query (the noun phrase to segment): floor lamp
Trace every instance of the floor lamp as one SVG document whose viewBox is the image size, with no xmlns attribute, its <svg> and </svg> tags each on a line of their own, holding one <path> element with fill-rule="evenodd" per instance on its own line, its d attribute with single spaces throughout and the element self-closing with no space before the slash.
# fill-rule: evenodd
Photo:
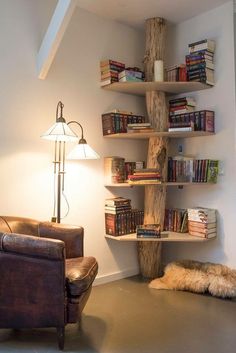
<svg viewBox="0 0 236 353">
<path fill-rule="evenodd" d="M 78 122 L 74 120 L 67 123 L 63 115 L 63 111 L 64 105 L 60 100 L 57 105 L 56 112 L 56 123 L 41 136 L 44 139 L 55 141 L 54 142 L 54 205 L 52 221 L 59 223 L 61 222 L 61 203 L 62 193 L 64 196 L 65 172 L 65 152 L 66 142 L 73 142 L 78 141 L 77 146 L 71 151 L 67 157 L 69 159 L 100 159 L 99 155 L 89 146 L 84 138 L 84 133 L 82 125 Z M 79 126 L 81 130 L 81 137 L 80 139 L 68 125 L 75 124 Z"/>
</svg>

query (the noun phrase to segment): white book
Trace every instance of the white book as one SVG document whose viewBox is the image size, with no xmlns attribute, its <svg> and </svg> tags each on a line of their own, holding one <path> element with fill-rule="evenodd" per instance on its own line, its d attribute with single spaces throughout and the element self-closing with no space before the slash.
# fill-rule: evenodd
<svg viewBox="0 0 236 353">
<path fill-rule="evenodd" d="M 215 41 L 213 40 L 208 39 L 204 39 L 204 40 L 197 42 L 196 42 L 189 44 L 189 53 L 191 53 L 203 50 L 207 50 L 211 52 L 214 52 L 215 50 Z"/>
<path fill-rule="evenodd" d="M 168 132 L 184 132 L 193 131 L 193 128 L 191 127 L 174 127 L 172 128 L 168 128 Z"/>
</svg>

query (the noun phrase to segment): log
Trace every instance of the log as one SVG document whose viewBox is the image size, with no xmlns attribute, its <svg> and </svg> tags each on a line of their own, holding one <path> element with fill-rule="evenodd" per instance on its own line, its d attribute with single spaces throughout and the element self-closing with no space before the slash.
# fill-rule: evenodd
<svg viewBox="0 0 236 353">
<path fill-rule="evenodd" d="M 164 52 L 166 36 L 166 23 L 164 19 L 160 18 L 153 18 L 146 20 L 146 50 L 144 60 L 144 64 L 145 76 L 147 81 L 153 81 L 154 75 L 154 60 L 164 60 Z M 144 224 L 159 223 L 163 230 L 164 222 L 164 217 L 166 197 L 166 186 L 161 186 L 149 185 L 145 187 L 144 216 Z M 138 254 L 140 271 L 143 276 L 149 278 L 154 278 L 160 276 L 161 272 L 161 243 L 156 241 L 151 242 L 138 242 Z M 146 93 L 146 105 L 149 121 L 153 127 L 159 131 L 167 131 L 168 114 L 165 93 L 161 92 L 152 91 Z M 167 178 L 168 138 L 159 137 L 151 137 L 149 143 L 147 161 L 147 167 L 152 168 L 158 168 L 162 175 L 164 182 Z"/>
</svg>

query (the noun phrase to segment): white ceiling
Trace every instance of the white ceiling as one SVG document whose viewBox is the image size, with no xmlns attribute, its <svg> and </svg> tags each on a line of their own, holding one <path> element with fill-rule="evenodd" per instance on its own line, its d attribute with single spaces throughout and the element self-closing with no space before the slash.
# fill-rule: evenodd
<svg viewBox="0 0 236 353">
<path fill-rule="evenodd" d="M 153 17 L 164 17 L 168 22 L 175 23 L 179 23 L 190 18 L 219 6 L 229 1 L 230 0 L 77 0 L 78 6 L 86 10 L 103 17 L 118 21 L 133 27 L 139 28 L 143 28 L 145 19 Z"/>
</svg>

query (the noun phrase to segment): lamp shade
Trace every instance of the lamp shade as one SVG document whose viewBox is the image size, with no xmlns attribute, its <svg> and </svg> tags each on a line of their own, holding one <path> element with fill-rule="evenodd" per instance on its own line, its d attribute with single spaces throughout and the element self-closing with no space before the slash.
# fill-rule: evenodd
<svg viewBox="0 0 236 353">
<path fill-rule="evenodd" d="M 71 142 L 78 141 L 78 137 L 77 136 L 70 128 L 65 122 L 61 121 L 57 121 L 54 125 L 45 132 L 41 137 L 48 140 L 56 141 Z"/>
<path fill-rule="evenodd" d="M 72 149 L 72 151 L 68 154 L 67 159 L 79 160 L 92 159 L 98 159 L 101 157 L 86 143 L 78 143 L 76 147 Z"/>
</svg>

